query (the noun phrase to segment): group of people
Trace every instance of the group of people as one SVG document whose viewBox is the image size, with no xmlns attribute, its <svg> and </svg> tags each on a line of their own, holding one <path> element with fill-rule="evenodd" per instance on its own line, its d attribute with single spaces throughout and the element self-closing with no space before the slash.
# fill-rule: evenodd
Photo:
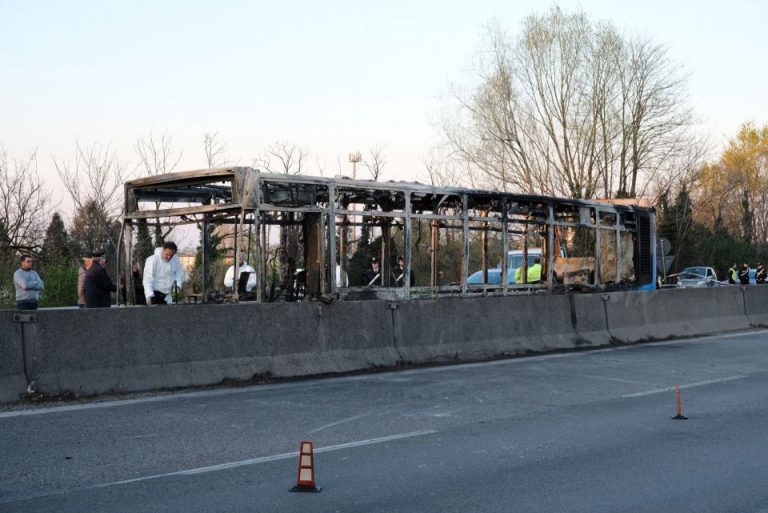
<svg viewBox="0 0 768 513">
<path fill-rule="evenodd" d="M 172 291 L 174 286 L 181 287 L 184 279 L 184 269 L 178 256 L 176 243 L 168 241 L 160 248 L 156 248 L 154 254 L 148 257 L 145 262 L 143 280 L 138 263 L 133 263 L 132 272 L 134 289 L 137 294 L 137 303 L 152 305 L 169 304 L 173 302 Z M 118 291 L 116 287 L 106 270 L 106 256 L 104 251 L 96 250 L 87 257 L 79 271 L 77 288 L 78 298 L 77 304 L 81 308 L 109 308 L 112 302 L 111 293 Z M 38 273 L 32 269 L 33 257 L 24 254 L 20 259 L 20 267 L 14 274 L 14 281 L 16 292 L 16 305 L 18 310 L 37 310 L 40 294 L 44 289 L 44 284 Z"/>
<path fill-rule="evenodd" d="M 728 271 L 728 284 L 734 284 L 749 285 L 750 281 L 749 272 L 750 274 L 750 266 L 746 262 L 742 264 L 741 268 L 738 268 L 737 264 L 734 262 Z M 768 276 L 762 263 L 758 263 L 755 272 L 755 282 L 758 284 L 765 284 Z"/>
<path fill-rule="evenodd" d="M 371 268 L 367 270 L 365 275 L 366 285 L 370 287 L 377 286 L 382 286 L 382 275 L 378 258 L 374 257 L 371 260 Z M 404 286 L 405 274 L 405 262 L 403 256 L 398 256 L 397 263 L 391 270 L 391 285 L 398 287 Z M 411 287 L 415 286 L 416 279 L 413 270 L 411 268 L 409 283 Z"/>
</svg>

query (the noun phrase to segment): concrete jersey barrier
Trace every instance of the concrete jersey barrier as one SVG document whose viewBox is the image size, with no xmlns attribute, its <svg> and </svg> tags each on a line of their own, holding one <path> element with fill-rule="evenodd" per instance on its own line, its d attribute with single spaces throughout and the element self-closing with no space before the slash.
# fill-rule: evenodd
<svg viewBox="0 0 768 513">
<path fill-rule="evenodd" d="M 39 310 L 29 318 L 12 311 L 0 311 L 0 402 L 13 402 L 22 397 L 29 384 L 47 394 L 72 393 L 86 395 L 212 385 L 228 380 L 258 381 L 271 377 L 292 377 L 346 372 L 411 363 L 479 360 L 520 354 L 690 336 L 768 325 L 768 287 L 753 286 L 572 295 L 517 295 L 502 297 L 449 298 L 402 301 L 347 301 L 327 305 L 319 303 L 197 305 L 70 310 Z"/>
<path fill-rule="evenodd" d="M 398 350 L 404 361 L 410 363 L 436 362 L 452 360 L 469 360 L 575 347 L 577 343 L 577 335 L 571 322 L 568 297 L 560 295 L 528 295 L 526 296 L 467 298 L 450 298 L 401 302 L 396 315 L 399 320 L 396 336 Z"/>
<path fill-rule="evenodd" d="M 756 327 L 768 327 L 768 285 L 759 285 L 755 286 L 749 286 L 741 287 L 744 294 L 745 309 L 746 315 L 750 323 Z"/>
<path fill-rule="evenodd" d="M 22 340 L 22 324 L 13 320 L 16 312 L 9 310 L 0 310 L 0 403 L 5 403 L 17 401 L 20 395 L 27 387 L 27 382 L 24 372 L 24 358 Z"/>
<path fill-rule="evenodd" d="M 743 296 L 740 287 L 721 287 L 717 288 L 675 289 L 650 291 L 642 293 L 612 293 L 607 295 L 606 314 L 608 330 L 612 337 L 623 343 L 701 335 L 749 328 L 750 324 L 745 314 Z"/>
<path fill-rule="evenodd" d="M 206 305 L 175 307 L 140 307 L 67 311 L 41 311 L 38 316 L 39 337 L 33 343 L 36 356 L 30 371 L 39 391 L 50 393 L 67 390 L 84 396 L 112 391 L 129 391 L 214 384 L 226 379 L 247 380 L 264 376 L 289 377 L 355 370 L 372 366 L 394 365 L 397 358 L 391 343 L 391 321 L 376 318 L 369 303 L 340 304 L 330 309 L 316 303 L 268 304 L 244 304 L 233 305 Z M 338 335 L 344 328 L 347 336 Z"/>
</svg>

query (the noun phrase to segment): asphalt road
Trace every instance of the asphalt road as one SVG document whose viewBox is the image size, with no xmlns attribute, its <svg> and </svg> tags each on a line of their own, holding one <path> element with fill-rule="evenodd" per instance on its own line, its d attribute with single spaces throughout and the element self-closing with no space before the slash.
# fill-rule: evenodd
<svg viewBox="0 0 768 513">
<path fill-rule="evenodd" d="M 242 388 L 134 398 L 126 400 L 0 412 L 0 512 L 590 512 L 740 512 L 768 512 L 768 331 L 602 350 Z M 299 441 L 313 440 L 317 481 L 322 493 L 289 493 L 296 482 Z M 681 385 L 685 420 L 675 420 L 675 384 Z"/>
</svg>

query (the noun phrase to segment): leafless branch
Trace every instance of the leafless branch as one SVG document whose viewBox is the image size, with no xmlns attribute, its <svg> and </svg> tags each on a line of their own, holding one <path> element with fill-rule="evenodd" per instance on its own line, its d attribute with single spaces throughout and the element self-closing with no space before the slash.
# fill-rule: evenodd
<svg viewBox="0 0 768 513">
<path fill-rule="evenodd" d="M 55 207 L 51 204 L 51 193 L 45 189 L 38 173 L 36 153 L 32 153 L 25 159 L 19 159 L 9 158 L 6 150 L 0 146 L 0 227 L 5 233 L 12 248 L 38 248 L 42 245 L 48 210 Z"/>
</svg>

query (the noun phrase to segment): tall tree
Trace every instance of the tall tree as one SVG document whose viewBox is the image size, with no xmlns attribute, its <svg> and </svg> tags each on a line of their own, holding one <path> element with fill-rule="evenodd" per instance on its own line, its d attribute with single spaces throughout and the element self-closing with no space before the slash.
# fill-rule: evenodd
<svg viewBox="0 0 768 513">
<path fill-rule="evenodd" d="M 75 216 L 72 236 L 79 251 L 91 251 L 100 247 L 112 254 L 116 254 L 120 230 L 115 230 L 114 223 L 120 218 L 123 185 L 127 176 L 124 166 L 108 146 L 95 144 L 84 148 L 77 142 L 74 161 L 64 161 L 53 157 L 54 166 L 75 207 Z"/>
<path fill-rule="evenodd" d="M 75 246 L 81 254 L 88 254 L 95 250 L 108 250 L 112 245 L 112 239 L 111 228 L 112 220 L 109 213 L 99 206 L 98 202 L 92 199 L 87 201 L 83 205 L 76 208 L 71 235 Z"/>
<path fill-rule="evenodd" d="M 502 190 L 583 198 L 643 195 L 658 177 L 677 170 L 668 164 L 671 158 L 699 142 L 689 133 L 694 121 L 686 101 L 686 77 L 668 57 L 665 48 L 650 41 L 626 39 L 609 23 L 595 23 L 582 12 L 566 13 L 557 6 L 545 14 L 528 16 L 516 37 L 496 26 L 490 29 L 477 65 L 481 80 L 469 93 L 455 93 L 457 108 L 444 122 L 443 131 L 455 157 L 480 170 L 490 186 Z"/>
<path fill-rule="evenodd" d="M 708 219 L 700 219 L 709 226 L 720 224 L 733 234 L 748 242 L 768 243 L 768 125 L 758 127 L 751 123 L 744 123 L 739 128 L 736 136 L 729 140 L 719 159 L 703 166 L 701 185 L 697 199 Z"/>
<path fill-rule="evenodd" d="M 57 264 L 64 264 L 69 263 L 72 259 L 71 244 L 64 224 L 58 212 L 54 213 L 46 231 L 42 247 L 41 257 L 44 263 Z"/>
<path fill-rule="evenodd" d="M 174 150 L 172 145 L 173 137 L 164 132 L 163 134 L 157 137 L 152 134 L 144 138 L 138 138 L 134 146 L 134 150 L 139 159 L 140 166 L 143 170 L 145 176 L 155 176 L 173 172 L 181 159 L 183 152 Z M 157 247 L 162 246 L 166 238 L 172 230 L 172 228 L 167 228 L 163 231 L 163 227 L 159 222 L 155 224 L 154 242 Z M 155 202 L 155 208 L 160 209 L 161 202 Z"/>
<path fill-rule="evenodd" d="M 369 154 L 363 159 L 362 164 L 368 171 L 374 181 L 379 181 L 382 175 L 384 167 L 386 163 L 386 157 L 384 153 L 384 147 L 376 144 L 376 146 L 369 148 Z"/>
<path fill-rule="evenodd" d="M 677 192 L 673 205 L 668 203 L 668 194 L 665 193 L 662 197 L 658 230 L 659 236 L 669 239 L 673 252 L 675 269 L 679 270 L 681 263 L 686 262 L 686 258 L 690 253 L 690 243 L 689 236 L 694 227 L 693 213 L 694 209 L 688 189 L 685 185 Z"/>
<path fill-rule="evenodd" d="M 254 158 L 254 164 L 259 166 L 268 172 L 280 174 L 301 174 L 308 156 L 308 152 L 296 145 L 283 141 L 278 141 L 266 147 L 261 157 Z M 292 213 L 285 213 L 280 215 L 286 223 L 280 227 L 280 247 L 279 258 L 281 274 L 284 278 L 288 266 L 289 258 L 298 264 L 303 258 L 302 248 L 299 243 L 300 225 L 296 224 L 296 216 Z"/>
<path fill-rule="evenodd" d="M 205 132 L 203 136 L 203 142 L 204 150 L 207 166 L 209 168 L 224 167 L 227 163 L 227 159 L 226 155 L 227 147 L 227 143 L 219 138 L 219 132 Z"/>
<path fill-rule="evenodd" d="M 146 219 L 139 219 L 137 223 L 137 240 L 134 252 L 134 257 L 142 266 L 146 259 L 146 258 L 152 255 L 154 251 L 154 247 L 152 239 L 150 235 Z"/>
<path fill-rule="evenodd" d="M 0 225 L 3 229 L 3 233 L 8 242 L 9 249 L 16 251 L 38 252 L 44 237 L 46 212 L 51 205 L 50 194 L 44 187 L 37 170 L 37 158 L 35 152 L 25 159 L 9 158 L 6 150 L 0 146 Z"/>
</svg>

